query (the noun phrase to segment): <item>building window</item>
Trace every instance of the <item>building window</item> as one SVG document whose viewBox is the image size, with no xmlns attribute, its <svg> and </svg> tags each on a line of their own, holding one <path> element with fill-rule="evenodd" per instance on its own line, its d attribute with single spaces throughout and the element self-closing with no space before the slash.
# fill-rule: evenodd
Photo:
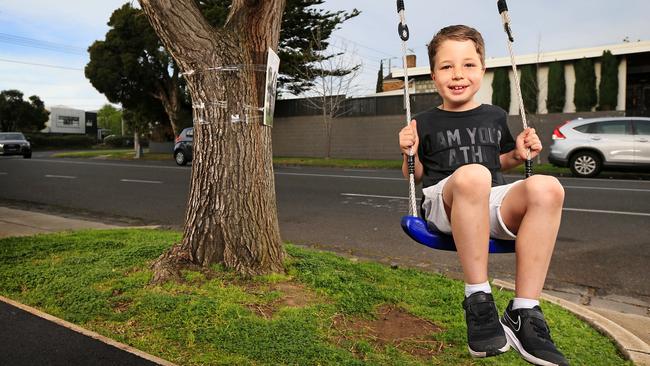
<svg viewBox="0 0 650 366">
<path fill-rule="evenodd" d="M 58 116 L 57 125 L 59 127 L 79 127 L 80 120 L 79 117 L 73 116 Z"/>
</svg>

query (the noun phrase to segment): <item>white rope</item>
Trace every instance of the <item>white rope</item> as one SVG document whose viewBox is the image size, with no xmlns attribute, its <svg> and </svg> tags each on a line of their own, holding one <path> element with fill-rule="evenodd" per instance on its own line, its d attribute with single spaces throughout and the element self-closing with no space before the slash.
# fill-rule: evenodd
<svg viewBox="0 0 650 366">
<path fill-rule="evenodd" d="M 411 116 L 409 81 L 408 71 L 407 52 L 407 43 L 404 39 L 402 42 L 403 65 L 404 73 L 404 98 L 406 113 L 406 126 L 410 126 Z M 418 217 L 418 213 L 416 196 L 415 191 L 415 175 L 409 171 L 409 215 Z M 399 12 L 400 21 L 402 25 L 406 25 L 405 12 L 402 8 Z M 414 158 L 415 153 L 411 147 L 409 151 L 409 157 Z"/>
</svg>

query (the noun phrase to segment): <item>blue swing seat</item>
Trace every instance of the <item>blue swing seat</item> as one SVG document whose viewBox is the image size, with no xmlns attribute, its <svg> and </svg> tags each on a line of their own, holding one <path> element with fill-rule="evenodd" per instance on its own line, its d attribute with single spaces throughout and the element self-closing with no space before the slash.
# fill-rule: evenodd
<svg viewBox="0 0 650 366">
<path fill-rule="evenodd" d="M 434 249 L 452 251 L 457 251 L 452 236 L 446 235 L 439 232 L 435 232 L 430 230 L 425 220 L 415 216 L 403 216 L 401 220 L 401 225 L 405 233 L 415 241 L 426 246 Z M 515 252 L 515 241 L 511 240 L 507 240 L 489 239 L 489 253 L 511 253 Z"/>
</svg>

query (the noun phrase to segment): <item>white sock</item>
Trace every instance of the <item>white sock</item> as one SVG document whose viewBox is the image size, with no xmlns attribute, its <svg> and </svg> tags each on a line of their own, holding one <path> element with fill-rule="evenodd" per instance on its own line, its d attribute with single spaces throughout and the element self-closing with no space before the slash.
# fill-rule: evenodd
<svg viewBox="0 0 650 366">
<path fill-rule="evenodd" d="M 487 282 L 476 284 L 465 284 L 465 297 L 468 297 L 477 292 L 481 291 L 487 293 L 491 293 L 491 289 L 490 285 L 488 281 L 485 281 Z"/>
<path fill-rule="evenodd" d="M 539 306 L 539 301 L 535 299 L 517 298 L 516 296 L 513 301 L 513 305 L 512 308 L 513 310 L 522 308 L 527 309 L 531 309 L 536 306 Z"/>
</svg>

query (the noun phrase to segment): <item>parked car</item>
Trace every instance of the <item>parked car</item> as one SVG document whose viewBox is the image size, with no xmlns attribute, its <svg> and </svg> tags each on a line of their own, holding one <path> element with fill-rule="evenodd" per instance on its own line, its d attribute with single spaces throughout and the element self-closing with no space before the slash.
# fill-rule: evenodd
<svg viewBox="0 0 650 366">
<path fill-rule="evenodd" d="M 175 142 L 173 153 L 174 159 L 177 164 L 182 166 L 187 164 L 188 162 L 192 161 L 193 153 L 192 147 L 193 143 L 193 128 L 189 127 L 182 130 L 178 137 L 176 137 Z"/>
<path fill-rule="evenodd" d="M 650 118 L 636 117 L 609 117 L 605 118 L 575 119 L 556 127 L 552 136 L 553 142 L 550 147 L 549 163 L 562 167 L 569 167 L 574 176 L 583 177 L 593 177 L 598 175 L 603 168 L 618 170 L 625 168 L 650 169 Z"/>
<path fill-rule="evenodd" d="M 25 158 L 28 159 L 32 157 L 32 151 L 30 143 L 21 132 L 0 132 L 0 155 L 21 155 Z"/>
</svg>

